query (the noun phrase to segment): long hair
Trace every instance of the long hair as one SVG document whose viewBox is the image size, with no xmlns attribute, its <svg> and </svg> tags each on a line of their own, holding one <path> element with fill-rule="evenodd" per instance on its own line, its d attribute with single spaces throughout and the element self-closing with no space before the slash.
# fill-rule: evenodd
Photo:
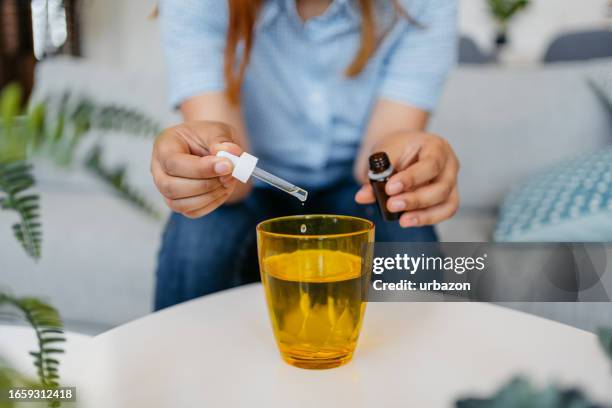
<svg viewBox="0 0 612 408">
<path fill-rule="evenodd" d="M 224 75 L 226 83 L 226 92 L 229 99 L 232 103 L 238 103 L 240 98 L 240 91 L 249 59 L 254 39 L 254 27 L 264 0 L 228 0 L 229 6 L 229 20 L 224 58 Z M 361 16 L 360 45 L 352 61 L 345 70 L 345 74 L 350 78 L 359 75 L 376 49 L 378 42 L 376 20 L 374 8 L 374 0 L 357 0 Z M 408 17 L 396 0 L 392 1 L 396 15 Z M 239 59 L 241 63 L 237 64 L 237 52 L 241 42 L 243 52 Z"/>
</svg>

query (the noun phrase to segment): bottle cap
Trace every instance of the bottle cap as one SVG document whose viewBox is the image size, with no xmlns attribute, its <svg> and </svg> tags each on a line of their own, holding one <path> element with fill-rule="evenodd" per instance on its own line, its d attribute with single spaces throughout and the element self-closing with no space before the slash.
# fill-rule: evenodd
<svg viewBox="0 0 612 408">
<path fill-rule="evenodd" d="M 234 167 L 232 174 L 233 177 L 244 183 L 248 181 L 256 166 L 258 161 L 257 157 L 253 156 L 246 152 L 243 152 L 240 157 L 234 155 L 228 152 L 224 151 L 219 151 L 217 154 L 218 157 L 224 157 L 230 160 Z"/>
<path fill-rule="evenodd" d="M 388 155 L 384 152 L 376 152 L 369 157 L 369 162 L 370 170 L 375 173 L 379 173 L 385 171 L 391 166 L 390 161 Z"/>
<path fill-rule="evenodd" d="M 393 174 L 394 169 L 390 162 L 389 158 L 385 152 L 376 152 L 369 157 L 369 164 L 370 168 L 368 173 L 368 177 L 372 180 L 383 180 Z"/>
</svg>

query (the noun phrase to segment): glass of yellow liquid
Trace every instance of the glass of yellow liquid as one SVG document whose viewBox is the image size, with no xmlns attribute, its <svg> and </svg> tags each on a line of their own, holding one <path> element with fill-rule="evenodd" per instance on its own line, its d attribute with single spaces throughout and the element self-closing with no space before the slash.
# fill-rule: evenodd
<svg viewBox="0 0 612 408">
<path fill-rule="evenodd" d="M 322 215 L 304 215 L 276 218 L 262 222 L 257 227 L 258 252 L 261 274 L 274 333 L 282 358 L 291 365 L 303 368 L 322 369 L 337 367 L 346 363 L 352 358 L 364 316 L 371 261 L 367 244 L 374 242 L 374 224 L 368 220 L 346 216 Z"/>
</svg>

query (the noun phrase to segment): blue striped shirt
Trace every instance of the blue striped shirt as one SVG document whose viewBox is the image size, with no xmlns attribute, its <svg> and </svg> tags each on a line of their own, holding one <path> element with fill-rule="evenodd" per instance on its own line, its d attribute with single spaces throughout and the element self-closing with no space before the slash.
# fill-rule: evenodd
<svg viewBox="0 0 612 408">
<path fill-rule="evenodd" d="M 360 13 L 355 0 L 334 0 L 323 14 L 303 22 L 297 13 L 295 0 L 265 0 L 255 28 L 255 40 L 242 91 L 241 104 L 252 152 L 259 157 L 261 167 L 294 183 L 309 188 L 323 187 L 351 175 L 351 168 L 368 123 L 371 109 L 378 98 L 385 98 L 429 111 L 434 109 L 448 72 L 455 62 L 457 37 L 457 0 L 400 0 L 401 5 L 413 21 L 402 18 L 395 19 L 391 1 L 375 1 L 377 26 L 387 31 L 361 75 L 350 79 L 343 73 L 356 54 L 360 40 Z M 224 90 L 223 63 L 228 16 L 227 0 L 161 0 L 160 11 L 163 43 L 168 67 L 170 103 L 175 106 L 195 95 Z"/>
</svg>

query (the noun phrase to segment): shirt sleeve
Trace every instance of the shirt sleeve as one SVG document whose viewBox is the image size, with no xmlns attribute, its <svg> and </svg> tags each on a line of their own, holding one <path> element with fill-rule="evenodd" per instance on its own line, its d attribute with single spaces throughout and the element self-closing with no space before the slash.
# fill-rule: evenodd
<svg viewBox="0 0 612 408">
<path fill-rule="evenodd" d="M 402 21 L 401 33 L 383 63 L 382 81 L 379 90 L 379 96 L 384 98 L 401 102 L 428 111 L 434 110 L 443 88 L 447 75 L 456 62 L 457 56 L 457 0 L 430 0 L 425 3 L 423 10 L 413 15 L 409 6 L 404 9 L 418 24 Z"/>
<path fill-rule="evenodd" d="M 222 91 L 225 87 L 225 81 L 223 75 L 223 58 L 228 17 L 227 0 L 161 0 L 159 6 L 159 13 L 162 42 L 168 74 L 169 102 L 175 108 L 190 97 L 203 93 Z"/>
</svg>

